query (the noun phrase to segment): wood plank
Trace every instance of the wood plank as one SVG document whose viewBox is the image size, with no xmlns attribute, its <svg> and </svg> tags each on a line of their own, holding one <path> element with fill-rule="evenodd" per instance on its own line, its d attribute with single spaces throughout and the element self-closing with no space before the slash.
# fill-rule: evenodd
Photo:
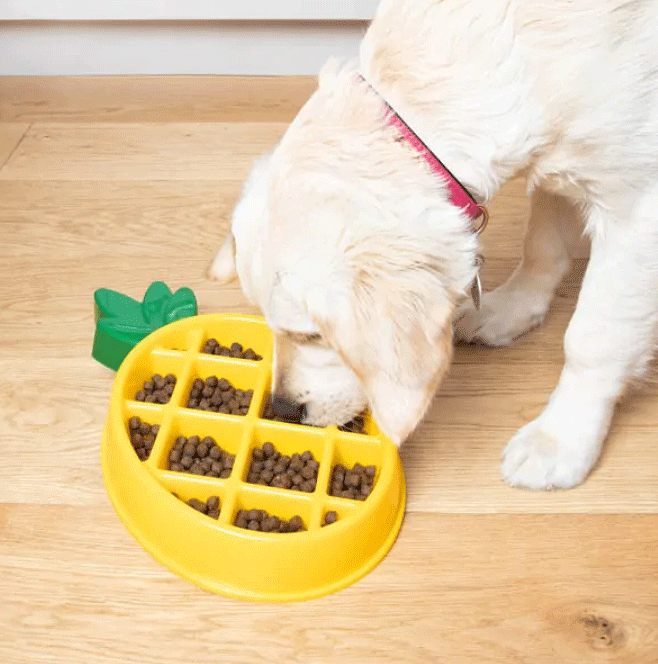
<svg viewBox="0 0 658 664">
<path fill-rule="evenodd" d="M 287 125 L 274 123 L 172 123 L 163 125 L 155 124 L 92 124 L 34 123 L 7 162 L 0 175 L 1 180 L 97 180 L 217 180 L 243 182 L 256 157 L 272 148 L 284 133 Z"/>
<path fill-rule="evenodd" d="M 70 122 L 74 123 L 103 122 L 290 122 L 318 85 L 315 77 L 144 76 L 78 77 L 50 76 L 0 76 L 0 122 Z"/>
<path fill-rule="evenodd" d="M 597 664 L 654 664 L 658 659 L 658 516 L 553 516 L 525 515 L 457 516 L 409 514 L 394 549 L 372 573 L 351 588 L 319 600 L 293 605 L 250 605 L 206 593 L 174 576 L 150 558 L 127 534 L 110 508 L 0 505 L 0 623 L 5 630 L 0 643 L 0 660 L 5 664 L 28 664 L 47 661 L 51 664 L 158 664 L 278 662 L 366 664 L 436 662 L 455 664 L 556 664 Z"/>
<path fill-rule="evenodd" d="M 29 123 L 20 123 L 0 122 L 0 171 L 12 153 L 16 148 L 25 134 L 29 127 Z"/>
</svg>

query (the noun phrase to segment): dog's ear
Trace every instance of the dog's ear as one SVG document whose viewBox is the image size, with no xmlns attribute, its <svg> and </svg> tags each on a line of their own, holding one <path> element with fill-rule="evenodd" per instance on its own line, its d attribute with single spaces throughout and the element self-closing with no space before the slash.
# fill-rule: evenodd
<svg viewBox="0 0 658 664">
<path fill-rule="evenodd" d="M 383 432 L 397 444 L 401 444 L 415 428 L 425 414 L 441 379 L 449 365 L 452 353 L 452 317 L 455 299 L 445 286 L 443 276 L 432 259 L 419 253 L 409 254 L 399 247 L 387 257 L 385 252 L 360 253 L 350 296 L 350 305 L 325 318 L 322 327 L 323 334 L 359 378 L 368 396 L 373 417 Z"/>
<path fill-rule="evenodd" d="M 211 265 L 208 270 L 208 277 L 223 283 L 228 283 L 237 277 L 235 257 L 235 240 L 232 232 L 229 232 L 224 243 L 217 253 Z"/>
</svg>

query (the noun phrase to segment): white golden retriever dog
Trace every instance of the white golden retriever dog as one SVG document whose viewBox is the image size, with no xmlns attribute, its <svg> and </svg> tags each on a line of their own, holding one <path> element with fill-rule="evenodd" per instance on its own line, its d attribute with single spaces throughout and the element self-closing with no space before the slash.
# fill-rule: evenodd
<svg viewBox="0 0 658 664">
<path fill-rule="evenodd" d="M 319 76 L 319 86 L 273 151 L 256 164 L 233 216 L 232 231 L 210 268 L 213 276 L 223 282 L 238 274 L 245 295 L 261 308 L 275 336 L 274 396 L 307 424 L 345 423 L 368 405 L 381 429 L 399 445 L 420 422 L 450 361 L 454 330 L 461 339 L 502 346 L 541 322 L 570 264 L 569 236 L 585 235 L 591 246 L 590 258 L 577 306 L 564 340 L 565 364 L 557 386 L 542 414 L 515 434 L 503 453 L 502 474 L 510 484 L 532 488 L 572 487 L 583 481 L 598 458 L 617 402 L 629 382 L 642 374 L 652 354 L 658 327 L 658 0 L 553 0 L 549 3 L 514 0 L 383 0 L 363 40 L 358 63 L 326 66 Z M 468 296 L 478 270 L 479 239 L 472 218 L 451 201 L 447 181 L 432 171 L 427 160 L 387 118 L 384 99 L 480 205 L 486 205 L 510 177 L 525 174 L 532 208 L 521 263 L 505 284 L 484 296 L 478 310 Z"/>
</svg>

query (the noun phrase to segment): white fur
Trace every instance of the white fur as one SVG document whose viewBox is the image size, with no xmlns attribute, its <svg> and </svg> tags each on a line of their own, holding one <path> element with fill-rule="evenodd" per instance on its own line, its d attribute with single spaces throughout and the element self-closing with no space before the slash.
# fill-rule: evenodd
<svg viewBox="0 0 658 664">
<path fill-rule="evenodd" d="M 596 462 L 616 404 L 629 380 L 641 374 L 653 352 L 658 318 L 658 0 L 555 0 L 549 3 L 526 3 L 516 0 L 383 0 L 362 44 L 359 66 L 330 63 L 319 76 L 319 86 L 273 152 L 255 168 L 234 215 L 235 265 L 246 295 L 261 307 L 278 340 L 274 390 L 307 405 L 309 423 L 345 422 L 368 403 L 382 429 L 399 444 L 420 421 L 450 360 L 453 318 L 460 337 L 503 345 L 542 321 L 570 262 L 569 237 L 584 231 L 591 240 L 591 258 L 575 314 L 565 337 L 565 369 L 545 411 L 513 437 L 504 453 L 503 476 L 512 484 L 534 488 L 570 487 L 582 481 Z M 490 202 L 502 184 L 516 174 L 526 174 L 533 202 L 522 262 L 506 284 L 484 297 L 479 313 L 466 300 L 479 246 L 466 218 L 447 201 L 446 187 L 383 119 L 380 98 L 356 76 L 358 69 L 481 202 Z M 232 274 L 233 241 L 230 237 L 211 270 L 222 279 Z"/>
</svg>

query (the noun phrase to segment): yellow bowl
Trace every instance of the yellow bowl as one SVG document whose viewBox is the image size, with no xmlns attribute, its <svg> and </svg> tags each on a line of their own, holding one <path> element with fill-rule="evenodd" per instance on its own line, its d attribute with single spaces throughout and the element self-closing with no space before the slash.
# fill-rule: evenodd
<svg viewBox="0 0 658 664">
<path fill-rule="evenodd" d="M 101 456 L 106 488 L 119 517 L 138 542 L 156 559 L 177 574 L 210 591 L 240 599 L 269 602 L 300 601 L 329 594 L 352 584 L 372 570 L 390 550 L 401 527 L 405 505 L 405 486 L 403 470 L 395 445 L 379 431 L 370 417 L 366 415 L 365 434 L 341 432 L 337 427 L 318 428 L 261 419 L 271 387 L 272 336 L 263 319 L 255 316 L 212 314 L 187 318 L 158 329 L 138 344 L 123 361 L 113 385 L 108 416 L 103 433 Z M 253 448 L 269 441 L 284 455 L 309 450 L 320 463 L 316 490 L 311 494 L 245 482 Z M 168 453 L 178 435 L 212 436 L 222 448 L 236 455 L 233 471 L 226 480 L 167 470 Z M 247 415 L 237 416 L 185 408 L 193 380 L 212 375 L 226 378 L 238 388 L 255 390 Z M 329 495 L 327 490 L 334 463 L 351 467 L 356 463 L 376 466 L 374 489 L 364 502 Z M 306 530 L 293 533 L 254 532 L 233 525 L 238 509 L 262 509 L 281 518 L 301 515 Z M 127 421 L 134 415 L 160 427 L 149 459 L 140 462 L 130 442 Z M 169 403 L 163 405 L 134 401 L 135 393 L 155 373 L 176 375 L 177 381 Z M 204 344 L 210 337 L 227 346 L 236 341 L 262 355 L 262 362 L 201 353 Z M 203 500 L 216 494 L 222 501 L 218 520 L 198 512 L 184 502 L 192 498 Z M 331 525 L 321 526 L 327 511 L 335 511 L 339 519 Z"/>
</svg>

